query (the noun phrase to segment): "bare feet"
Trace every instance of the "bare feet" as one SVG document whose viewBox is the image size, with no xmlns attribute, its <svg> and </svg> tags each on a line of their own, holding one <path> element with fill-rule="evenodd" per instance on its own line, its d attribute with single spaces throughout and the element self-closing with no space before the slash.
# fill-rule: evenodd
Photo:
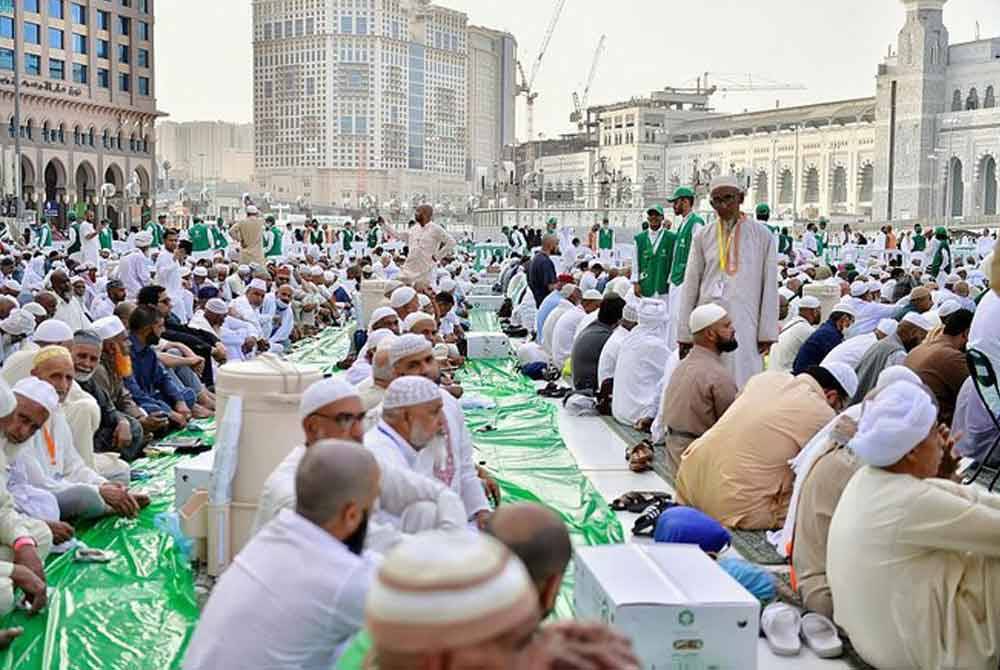
<svg viewBox="0 0 1000 670">
<path fill-rule="evenodd" d="M 0 649 L 5 649 L 9 647 L 13 641 L 23 633 L 23 628 L 19 627 L 13 627 L 15 628 L 0 629 Z"/>
</svg>

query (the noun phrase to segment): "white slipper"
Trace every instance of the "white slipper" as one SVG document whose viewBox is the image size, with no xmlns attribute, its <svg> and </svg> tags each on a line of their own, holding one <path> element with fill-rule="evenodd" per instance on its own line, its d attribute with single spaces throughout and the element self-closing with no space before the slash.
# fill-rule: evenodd
<svg viewBox="0 0 1000 670">
<path fill-rule="evenodd" d="M 764 609 L 761 619 L 761 629 L 773 653 L 780 656 L 794 656 L 799 654 L 801 650 L 800 630 L 802 620 L 800 610 L 784 603 L 773 603 Z"/>
<path fill-rule="evenodd" d="M 843 647 L 835 626 L 827 617 L 814 613 L 808 613 L 801 618 L 801 635 L 807 645 L 818 656 L 825 659 L 839 657 L 843 652 Z"/>
</svg>

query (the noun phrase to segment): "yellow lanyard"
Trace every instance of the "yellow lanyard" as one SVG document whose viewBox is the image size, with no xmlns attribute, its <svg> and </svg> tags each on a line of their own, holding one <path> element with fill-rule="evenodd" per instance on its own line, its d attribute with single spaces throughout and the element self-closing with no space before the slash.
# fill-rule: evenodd
<svg viewBox="0 0 1000 670">
<path fill-rule="evenodd" d="M 724 224 L 720 219 L 717 229 L 717 239 L 719 254 L 720 271 L 726 274 L 734 275 L 737 271 L 739 261 L 737 240 L 741 219 L 735 224 L 731 233 L 724 242 L 724 237 L 723 230 Z"/>
</svg>

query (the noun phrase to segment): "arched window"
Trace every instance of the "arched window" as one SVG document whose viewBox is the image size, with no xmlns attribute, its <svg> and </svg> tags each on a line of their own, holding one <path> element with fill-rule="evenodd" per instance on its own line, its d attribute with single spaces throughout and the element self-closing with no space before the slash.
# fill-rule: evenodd
<svg viewBox="0 0 1000 670">
<path fill-rule="evenodd" d="M 976 88 L 974 86 L 970 91 L 966 101 L 965 110 L 974 110 L 979 109 L 980 105 L 979 96 Z"/>
<path fill-rule="evenodd" d="M 109 131 L 105 129 L 102 134 L 102 142 L 103 148 L 108 149 L 110 148 L 110 136 Z"/>
<path fill-rule="evenodd" d="M 65 139 L 65 124 L 60 122 L 58 129 L 58 140 L 61 144 L 65 144 L 66 140 Z"/>
<path fill-rule="evenodd" d="M 28 119 L 25 130 L 25 137 L 30 140 L 34 140 L 34 122 L 32 119 Z"/>
<path fill-rule="evenodd" d="M 41 138 L 42 136 L 42 141 L 46 143 L 50 141 L 50 125 L 48 121 L 44 121 L 43 124 Z M 54 136 L 52 139 L 54 140 Z"/>
<path fill-rule="evenodd" d="M 962 95 L 960 90 L 956 89 L 953 94 L 953 98 L 951 111 L 955 112 L 962 111 L 963 107 L 962 99 Z"/>
<path fill-rule="evenodd" d="M 79 125 L 75 125 L 73 133 L 74 145 L 80 145 L 82 141 L 81 129 Z"/>
<path fill-rule="evenodd" d="M 95 129 L 92 125 L 88 132 L 87 142 L 91 148 L 95 146 Z"/>
<path fill-rule="evenodd" d="M 123 147 L 123 135 L 121 131 L 119 131 L 116 136 L 116 146 L 117 150 L 121 151 Z"/>
<path fill-rule="evenodd" d="M 149 135 L 144 135 L 142 142 L 142 153 L 149 153 Z M 582 180 L 581 183 L 582 185 Z"/>
<path fill-rule="evenodd" d="M 136 142 L 135 135 L 134 133 L 130 135 L 129 140 L 129 150 L 132 152 L 136 152 Z"/>
<path fill-rule="evenodd" d="M 985 108 L 992 108 L 996 106 L 994 88 L 991 84 L 986 88 L 984 97 L 983 106 Z"/>
<path fill-rule="evenodd" d="M 10 137 L 13 138 L 15 134 L 14 116 L 11 116 L 9 120 L 8 132 Z"/>
</svg>

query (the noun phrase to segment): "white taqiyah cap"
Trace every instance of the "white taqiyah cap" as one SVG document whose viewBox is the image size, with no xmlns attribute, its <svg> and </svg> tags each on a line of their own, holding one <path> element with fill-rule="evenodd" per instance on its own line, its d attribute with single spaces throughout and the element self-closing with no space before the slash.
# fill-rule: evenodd
<svg viewBox="0 0 1000 670">
<path fill-rule="evenodd" d="M 430 342 L 422 336 L 417 334 L 407 333 L 397 338 L 390 350 L 389 359 L 389 365 L 394 366 L 402 359 L 419 354 L 430 352 L 432 348 Z"/>
<path fill-rule="evenodd" d="M 668 312 L 666 304 L 662 301 L 653 299 L 644 298 L 641 301 L 637 310 L 640 325 L 648 325 L 657 326 L 666 322 L 668 318 Z"/>
<path fill-rule="evenodd" d="M 125 332 L 125 326 L 119 317 L 114 315 L 110 315 L 99 319 L 92 324 L 94 329 L 102 340 L 107 340 L 116 337 Z"/>
<path fill-rule="evenodd" d="M 249 215 L 258 215 L 259 213 L 259 209 L 254 205 L 250 205 L 246 207 L 246 214 Z"/>
<path fill-rule="evenodd" d="M 414 376 L 405 376 L 396 379 L 388 387 L 383 404 L 383 409 L 387 410 L 424 404 L 441 399 L 441 389 L 434 383 L 424 377 Z"/>
<path fill-rule="evenodd" d="M 33 334 L 35 327 L 35 317 L 24 309 L 15 309 L 9 313 L 8 317 L 0 322 L 0 327 L 3 331 L 12 335 L 23 335 L 27 336 Z M 0 414 L 0 416 L 7 416 L 4 414 Z"/>
<path fill-rule="evenodd" d="M 417 311 L 409 315 L 404 319 L 401 330 L 404 332 L 410 332 L 419 323 L 426 321 L 436 325 L 436 319 L 431 315 L 421 311 Z"/>
<path fill-rule="evenodd" d="M 16 399 L 11 388 L 6 381 L 0 378 L 0 417 L 5 417 L 11 414 L 16 407 Z"/>
<path fill-rule="evenodd" d="M 692 334 L 695 334 L 711 326 L 727 316 L 725 308 L 713 303 L 700 306 L 693 310 L 689 318 L 689 327 Z"/>
<path fill-rule="evenodd" d="M 880 292 L 882 288 L 881 281 L 873 280 L 867 283 L 869 293 L 874 292 Z"/>
<path fill-rule="evenodd" d="M 194 276 L 203 278 L 208 276 L 208 271 L 205 267 L 201 266 L 196 266 L 193 271 Z"/>
<path fill-rule="evenodd" d="M 582 298 L 583 300 L 594 301 L 599 301 L 603 299 L 602 294 L 598 291 L 594 289 L 589 289 L 583 293 Z"/>
<path fill-rule="evenodd" d="M 851 303 L 846 301 L 842 299 L 833 307 L 832 312 L 838 312 L 849 315 L 855 318 L 857 317 L 856 311 Z"/>
<path fill-rule="evenodd" d="M 8 279 L 4 281 L 4 287 L 9 290 L 17 291 L 21 291 L 21 284 L 17 281 L 13 279 Z"/>
<path fill-rule="evenodd" d="M 945 301 L 939 306 L 937 310 L 940 317 L 944 318 L 962 309 L 961 304 L 955 300 L 950 299 Z"/>
<path fill-rule="evenodd" d="M 933 325 L 928 318 L 921 314 L 916 312 L 909 312 L 902 319 L 901 323 L 910 323 L 922 330 L 929 331 L 933 328 Z"/>
<path fill-rule="evenodd" d="M 795 293 L 789 289 L 785 287 L 780 287 L 778 291 L 780 296 L 784 297 L 788 301 L 792 300 L 795 296 Z"/>
<path fill-rule="evenodd" d="M 337 277 L 336 273 L 329 271 L 323 271 L 323 280 L 327 282 L 331 282 L 336 281 Z"/>
<path fill-rule="evenodd" d="M 191 275 L 192 271 L 190 267 L 184 266 L 180 271 L 180 277 L 185 278 Z"/>
<path fill-rule="evenodd" d="M 227 303 L 223 300 L 219 298 L 212 298 L 207 301 L 205 305 L 205 310 L 208 312 L 219 315 L 224 315 L 228 314 L 229 310 Z"/>
<path fill-rule="evenodd" d="M 249 265 L 245 264 L 241 264 L 237 266 L 238 273 L 247 274 L 251 272 L 251 269 Z"/>
<path fill-rule="evenodd" d="M 151 232 L 144 230 L 134 234 L 133 240 L 136 247 L 141 248 L 148 248 L 152 243 L 153 237 Z"/>
<path fill-rule="evenodd" d="M 22 310 L 23 309 L 34 316 L 38 316 L 43 317 L 47 316 L 47 312 L 44 307 L 40 304 L 36 302 L 30 302 L 23 306 Z"/>
<path fill-rule="evenodd" d="M 638 323 L 638 313 L 636 305 L 633 303 L 629 303 L 624 306 L 622 317 L 622 320 L 634 323 Z"/>
<path fill-rule="evenodd" d="M 564 285 L 560 291 L 560 295 L 565 298 L 569 298 L 580 288 L 575 284 L 569 283 Z"/>
<path fill-rule="evenodd" d="M 858 280 L 852 283 L 850 289 L 850 293 L 852 297 L 861 297 L 865 295 L 869 292 L 868 285 L 866 282 Z"/>
<path fill-rule="evenodd" d="M 721 188 L 733 188 L 742 193 L 745 189 L 744 185 L 740 179 L 734 175 L 721 175 L 712 179 L 710 183 L 710 194 Z"/>
<path fill-rule="evenodd" d="M 880 332 L 888 336 L 894 335 L 899 324 L 893 319 L 887 318 L 879 321 L 876 328 Z"/>
<path fill-rule="evenodd" d="M 53 318 L 45 321 L 36 328 L 33 340 L 37 343 L 48 344 L 54 344 L 66 342 L 73 339 L 73 330 L 64 322 Z"/>
<path fill-rule="evenodd" d="M 258 278 L 254 278 L 250 283 L 248 287 L 249 290 L 258 290 L 266 292 L 267 290 L 267 284 L 264 279 Z"/>
<path fill-rule="evenodd" d="M 927 437 L 937 422 L 938 410 L 930 396 L 922 387 L 907 381 L 897 381 L 885 387 L 864 402 L 857 432 L 848 446 L 863 462 L 876 467 L 886 467 L 896 464 Z"/>
<path fill-rule="evenodd" d="M 44 407 L 50 414 L 55 411 L 59 404 L 59 399 L 58 394 L 53 386 L 48 382 L 42 380 L 30 374 L 16 383 L 12 390 L 16 395 L 20 395 L 33 401 Z"/>
<path fill-rule="evenodd" d="M 821 303 L 817 297 L 808 295 L 799 299 L 798 306 L 801 310 L 803 308 L 808 309 L 818 309 L 821 307 Z"/>
<path fill-rule="evenodd" d="M 384 328 L 372 332 L 368 337 L 365 346 L 366 350 L 370 352 L 375 352 L 382 343 L 396 338 L 396 335 L 391 330 Z"/>
<path fill-rule="evenodd" d="M 301 398 L 299 409 L 300 418 L 304 419 L 327 405 L 348 397 L 357 396 L 356 388 L 339 378 L 331 377 L 315 382 L 306 389 Z"/>
<path fill-rule="evenodd" d="M 417 294 L 413 287 L 403 286 L 394 290 L 390 297 L 390 305 L 395 309 L 401 308 L 413 301 Z"/>
<path fill-rule="evenodd" d="M 420 308 L 428 307 L 431 303 L 431 299 L 427 295 L 420 293 L 422 294 L 418 294 L 418 301 Z"/>
<path fill-rule="evenodd" d="M 835 378 L 846 393 L 848 398 L 852 397 L 857 393 L 859 382 L 856 373 L 852 367 L 842 362 L 832 362 L 821 365 L 825 369 Z"/>
<path fill-rule="evenodd" d="M 369 320 L 370 324 L 374 324 L 386 318 L 390 318 L 398 321 L 398 316 L 396 312 L 392 307 L 383 306 L 377 308 L 373 311 Z"/>
<path fill-rule="evenodd" d="M 454 279 L 448 277 L 441 280 L 438 287 L 440 292 L 452 293 L 457 288 L 457 284 Z"/>
</svg>

